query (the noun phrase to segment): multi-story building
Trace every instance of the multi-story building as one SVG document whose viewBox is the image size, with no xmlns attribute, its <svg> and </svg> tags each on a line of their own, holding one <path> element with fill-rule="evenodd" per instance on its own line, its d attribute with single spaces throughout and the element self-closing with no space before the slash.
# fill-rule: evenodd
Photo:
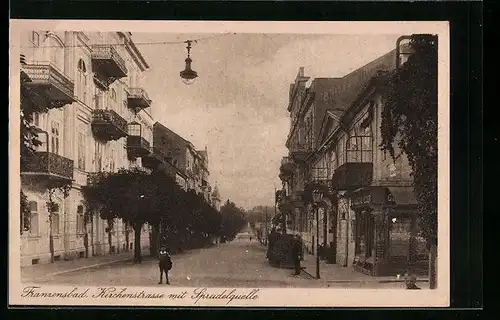
<svg viewBox="0 0 500 320">
<path fill-rule="evenodd" d="M 378 148 L 381 142 L 381 112 L 383 108 L 381 94 L 384 77 L 395 68 L 395 52 L 393 51 L 341 78 L 332 81 L 332 90 L 327 90 L 326 108 L 310 110 L 314 105 L 313 92 L 305 87 L 306 78 L 301 69 L 291 92 L 291 101 L 295 99 L 293 91 L 302 92 L 302 100 L 289 108 L 293 115 L 294 107 L 300 110 L 295 112 L 299 129 L 292 128 L 288 141 L 289 157 L 283 157 L 280 176 L 283 181 L 285 193 L 280 209 L 288 214 L 288 231 L 301 233 L 307 248 L 311 253 L 316 254 L 314 249 L 315 237 L 319 238 L 320 245 L 331 248 L 325 254 L 330 261 L 373 275 L 395 274 L 403 272 L 408 264 L 410 238 L 414 239 L 421 272 L 425 272 L 426 256 L 423 239 L 418 236 L 417 211 L 408 162 L 403 154 L 399 154 L 395 161 Z M 318 188 L 324 192 L 324 199 L 320 207 L 319 222 L 312 214 L 311 191 Z M 308 112 L 316 116 L 311 123 L 307 119 Z M 311 138 L 307 138 L 311 125 L 315 131 Z M 314 227 L 317 222 L 321 225 L 319 235 Z"/>
<path fill-rule="evenodd" d="M 153 122 L 151 115 L 151 101 L 141 84 L 142 73 L 150 68 L 128 32 L 91 33 L 66 31 L 61 32 L 35 30 L 22 33 L 21 44 L 25 62 L 20 69 L 32 80 L 25 84 L 37 103 L 49 106 L 49 112 L 42 114 L 35 114 L 33 124 L 40 129 L 39 139 L 43 144 L 37 148 L 36 156 L 21 171 L 22 190 L 27 195 L 31 211 L 30 217 L 24 221 L 21 245 L 21 265 L 28 265 L 50 261 L 49 233 L 51 233 L 55 260 L 106 254 L 131 249 L 134 242 L 133 230 L 120 220 L 114 222 L 112 229 L 97 215 L 90 215 L 91 219 L 86 219 L 86 210 L 81 192 L 93 172 L 112 171 L 133 166 L 141 166 L 141 156 L 149 153 Z M 56 204 L 56 211 L 50 218 L 46 205 L 50 195 Z M 69 191 L 66 195 L 53 188 L 59 185 L 69 185 Z M 143 230 L 142 245 L 148 246 L 147 225 Z"/>
<path fill-rule="evenodd" d="M 208 180 L 209 176 L 208 163 L 208 154 L 206 149 L 202 151 L 197 151 L 192 143 L 171 130 L 157 121 L 154 125 L 154 151 L 172 168 L 171 173 L 185 190 L 193 190 L 198 194 L 203 195 L 206 200 L 210 203 L 210 186 Z"/>
<path fill-rule="evenodd" d="M 199 187 L 203 196 L 208 203 L 211 203 L 212 197 L 211 198 L 212 189 L 209 182 L 209 177 L 210 171 L 209 173 L 208 152 L 207 147 L 204 148 L 206 149 L 197 151 L 197 160 L 199 168 Z"/>
</svg>

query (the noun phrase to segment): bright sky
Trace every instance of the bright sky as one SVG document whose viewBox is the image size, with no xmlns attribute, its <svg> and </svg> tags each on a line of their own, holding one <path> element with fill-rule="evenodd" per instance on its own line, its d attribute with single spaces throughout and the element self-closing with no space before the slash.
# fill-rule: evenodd
<svg viewBox="0 0 500 320">
<path fill-rule="evenodd" d="M 200 75 L 195 85 L 187 86 L 182 83 L 178 73 L 184 68 L 186 49 L 184 44 L 143 44 L 147 42 L 164 42 L 211 37 L 211 34 L 133 33 L 134 40 L 151 67 L 143 79 L 143 84 L 153 101 L 153 117 L 194 144 L 198 150 L 208 146 L 211 185 L 217 183 L 223 200 L 230 199 L 245 209 L 258 205 L 273 205 L 275 188 L 282 187 L 278 176 L 281 157 L 287 154 L 285 143 L 290 124 L 289 115 L 287 111 L 289 84 L 293 82 L 300 66 L 304 66 L 306 77 L 340 77 L 394 49 L 398 35 L 387 36 L 359 35 L 230 34 L 194 43 L 191 51 L 192 67 Z"/>
</svg>

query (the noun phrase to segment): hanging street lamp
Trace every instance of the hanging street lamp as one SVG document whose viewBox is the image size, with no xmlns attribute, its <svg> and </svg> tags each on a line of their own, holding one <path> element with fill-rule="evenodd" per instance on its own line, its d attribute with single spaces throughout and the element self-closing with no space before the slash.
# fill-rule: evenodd
<svg viewBox="0 0 500 320">
<path fill-rule="evenodd" d="M 192 40 L 188 40 L 184 42 L 187 43 L 187 52 L 188 54 L 186 59 L 185 60 L 185 69 L 180 72 L 180 75 L 184 84 L 189 85 L 194 84 L 198 76 L 197 72 L 191 69 L 191 64 L 192 60 L 190 57 L 190 52 Z"/>
</svg>

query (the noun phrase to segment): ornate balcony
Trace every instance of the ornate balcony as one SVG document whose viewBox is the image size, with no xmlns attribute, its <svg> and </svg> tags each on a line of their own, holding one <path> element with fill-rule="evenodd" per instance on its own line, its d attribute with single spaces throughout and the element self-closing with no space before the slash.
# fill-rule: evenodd
<svg viewBox="0 0 500 320">
<path fill-rule="evenodd" d="M 292 203 L 292 198 L 289 194 L 288 196 L 284 195 L 281 199 L 282 200 L 278 203 L 278 207 L 280 211 L 284 212 L 288 212 L 292 210 L 293 210 L 294 207 Z"/>
<path fill-rule="evenodd" d="M 146 140 L 146 139 L 141 136 L 131 135 L 130 134 L 127 138 L 127 150 L 128 156 L 132 158 L 141 157 L 148 155 L 151 151 L 151 147 L 149 141 Z"/>
<path fill-rule="evenodd" d="M 285 181 L 289 179 L 293 173 L 295 167 L 295 163 L 293 161 L 290 157 L 283 157 L 281 161 L 280 169 L 280 173 L 279 176 L 281 180 Z"/>
<path fill-rule="evenodd" d="M 127 136 L 127 121 L 119 115 L 116 111 L 109 109 L 93 109 L 92 130 L 95 136 L 99 139 L 106 141 L 117 140 L 123 137 Z"/>
<path fill-rule="evenodd" d="M 371 184 L 373 175 L 373 163 L 345 163 L 336 169 L 332 177 L 332 188 L 339 190 L 346 190 L 359 188 L 367 186 Z"/>
<path fill-rule="evenodd" d="M 112 45 L 104 44 L 97 44 L 92 46 L 92 55 L 91 55 L 93 67 L 97 74 L 97 78 L 102 82 L 104 86 L 108 86 L 116 80 L 127 76 L 128 71 L 126 67 L 125 61 L 120 55 L 116 49 Z"/>
<path fill-rule="evenodd" d="M 294 162 L 304 162 L 310 152 L 310 147 L 305 144 L 294 144 L 289 147 L 289 153 Z"/>
<path fill-rule="evenodd" d="M 152 101 L 145 90 L 141 88 L 129 88 L 128 90 L 127 88 L 127 93 L 128 107 L 136 111 L 137 112 L 143 109 L 149 108 L 151 105 Z"/>
<path fill-rule="evenodd" d="M 295 207 L 304 207 L 304 191 L 302 190 L 298 190 L 291 194 L 290 199 L 290 203 Z"/>
<path fill-rule="evenodd" d="M 372 183 L 373 175 L 373 163 L 372 140 L 372 136 L 354 136 L 347 142 L 344 163 L 337 168 L 332 177 L 332 188 L 338 190 L 349 190 L 364 187 L 369 185 Z"/>
<path fill-rule="evenodd" d="M 31 64 L 26 64 L 22 65 L 22 71 L 29 77 L 30 81 L 23 82 L 23 85 L 31 90 L 32 95 L 31 97 L 36 104 L 46 106 L 49 108 L 59 108 L 67 104 L 70 104 L 75 101 L 74 92 L 74 84 L 72 80 L 68 78 L 65 74 L 50 63 L 35 63 Z"/>
<path fill-rule="evenodd" d="M 37 152 L 31 157 L 27 163 L 21 170 L 21 176 L 35 180 L 44 180 L 48 182 L 61 183 L 70 183 L 73 179 L 74 162 L 72 160 L 51 152 Z"/>
</svg>

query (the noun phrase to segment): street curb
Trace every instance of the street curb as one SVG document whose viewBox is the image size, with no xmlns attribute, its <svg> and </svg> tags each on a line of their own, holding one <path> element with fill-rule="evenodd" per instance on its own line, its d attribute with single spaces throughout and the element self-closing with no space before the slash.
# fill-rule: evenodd
<svg viewBox="0 0 500 320">
<path fill-rule="evenodd" d="M 406 281 L 403 279 L 370 279 L 368 280 L 323 280 L 323 282 L 330 283 L 403 283 Z M 305 274 L 313 279 L 317 278 L 303 268 L 302 270 Z M 425 283 L 429 282 L 429 280 L 424 278 L 425 279 L 417 279 L 416 283 L 417 282 L 421 282 Z M 322 279 L 317 279 L 320 280 Z"/>
<path fill-rule="evenodd" d="M 80 267 L 62 271 L 55 272 L 45 276 L 43 278 L 53 277 L 54 276 L 77 271 L 108 265 L 115 264 L 115 263 L 133 261 L 133 258 L 127 258 L 125 259 L 121 259 L 109 261 Z"/>
</svg>

